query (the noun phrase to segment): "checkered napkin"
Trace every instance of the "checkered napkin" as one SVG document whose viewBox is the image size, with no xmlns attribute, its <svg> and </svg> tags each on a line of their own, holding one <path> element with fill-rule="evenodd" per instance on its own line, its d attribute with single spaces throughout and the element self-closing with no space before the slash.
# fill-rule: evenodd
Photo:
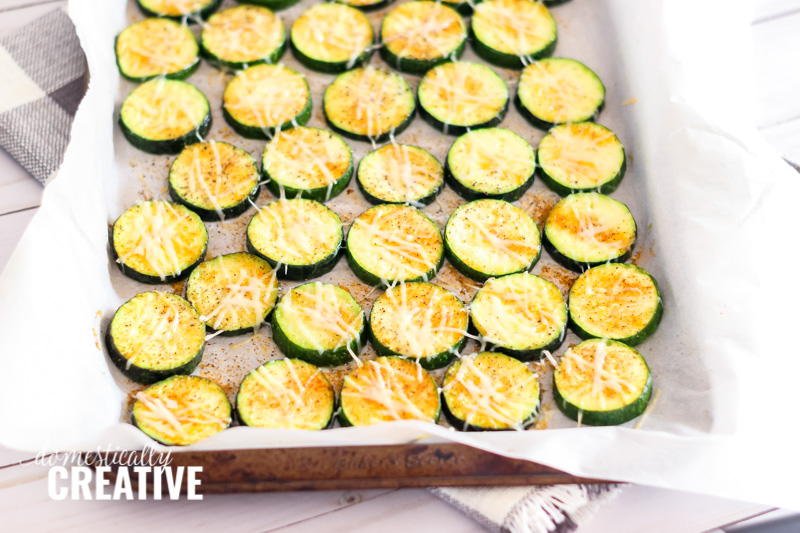
<svg viewBox="0 0 800 533">
<path fill-rule="evenodd" d="M 0 37 L 0 145 L 43 185 L 55 174 L 61 163 L 68 143 L 72 121 L 85 89 L 85 60 L 74 27 L 65 10 L 57 9 L 10 34 Z"/>
</svg>

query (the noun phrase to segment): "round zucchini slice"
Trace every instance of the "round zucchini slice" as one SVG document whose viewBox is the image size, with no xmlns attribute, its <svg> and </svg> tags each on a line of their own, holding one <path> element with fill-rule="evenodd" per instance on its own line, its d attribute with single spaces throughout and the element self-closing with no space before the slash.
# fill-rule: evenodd
<svg viewBox="0 0 800 533">
<path fill-rule="evenodd" d="M 353 221 L 347 236 L 347 257 L 350 268 L 361 280 L 370 285 L 378 285 L 391 286 L 399 282 L 420 280 L 427 281 L 433 278 L 441 267 L 444 259 L 442 236 L 437 225 L 423 213 L 414 207 L 394 204 L 383 204 L 371 208 L 362 213 Z"/>
<path fill-rule="evenodd" d="M 357 181 L 360 189 L 368 201 L 374 204 L 389 203 L 403 203 L 419 207 L 430 204 L 441 190 L 444 182 L 444 170 L 438 160 L 428 152 L 416 146 L 397 144 L 388 144 L 366 155 L 359 163 L 357 173 Z"/>
<path fill-rule="evenodd" d="M 449 184 L 458 194 L 467 199 L 491 198 L 509 201 L 518 200 L 533 183 L 536 166 L 536 154 L 528 142 L 518 135 L 507 129 L 501 128 L 487 128 L 468 132 L 456 139 L 447 154 L 445 174 Z"/>
<path fill-rule="evenodd" d="M 643 357 L 634 349 L 620 342 L 604 339 L 589 339 L 567 350 L 561 358 L 555 371 L 553 392 L 557 406 L 567 417 L 587 425 L 619 425 L 638 417 L 644 411 L 652 393 L 652 381 L 649 368 Z"/>
<path fill-rule="evenodd" d="M 489 67 L 476 63 L 458 61 L 444 63 L 428 71 L 423 77 L 418 88 L 418 95 L 422 117 L 431 125 L 447 134 L 460 135 L 472 129 L 485 128 L 496 126 L 503 120 L 508 108 L 509 93 L 505 82 Z"/>
<path fill-rule="evenodd" d="M 463 303 L 452 293 L 434 284 L 422 282 L 400 284 L 389 289 L 374 301 L 370 316 L 369 329 L 371 343 L 379 355 L 398 355 L 418 362 L 424 369 L 431 370 L 446 366 L 465 345 L 467 339 L 465 335 L 468 324 L 468 313 Z"/>
<path fill-rule="evenodd" d="M 567 307 L 557 287 L 548 281 L 529 273 L 519 273 L 488 280 L 476 294 L 470 306 L 471 322 L 484 341 L 504 353 L 524 361 L 540 357 L 543 351 L 552 351 L 558 348 L 564 340 L 567 322 Z"/>
<path fill-rule="evenodd" d="M 254 255 L 242 252 L 218 256 L 211 260 L 202 263 L 191 273 L 186 285 L 186 298 L 200 314 L 207 327 L 226 336 L 235 335 L 258 330 L 274 307 L 278 296 L 278 284 L 274 271 L 268 262 Z"/>
<path fill-rule="evenodd" d="M 447 61 L 456 60 L 463 53 L 467 37 L 466 23 L 456 10 L 442 3 L 425 0 L 406 3 L 393 9 L 384 19 L 381 28 L 381 57 L 390 65 L 401 71 L 419 75 L 436 66 Z"/>
<path fill-rule="evenodd" d="M 315 5 L 303 13 L 294 23 L 291 30 L 291 40 L 292 50 L 298 61 L 310 69 L 328 73 L 338 73 L 366 63 L 371 54 L 371 46 L 375 39 L 372 27 L 366 16 L 359 9 L 336 3 L 323 3 Z"/>
<path fill-rule="evenodd" d="M 200 41 L 201 53 L 211 65 L 223 70 L 238 70 L 259 64 L 272 64 L 277 62 L 286 47 L 286 31 L 280 18 L 267 8 L 253 5 L 240 5 L 212 15 L 203 27 Z"/>
<path fill-rule="evenodd" d="M 314 282 L 295 287 L 280 299 L 272 318 L 273 341 L 287 357 L 300 359 L 318 366 L 338 366 L 357 359 L 363 345 L 366 320 L 362 308 L 347 290 L 333 285 Z"/>
<path fill-rule="evenodd" d="M 537 59 L 551 55 L 555 48 L 557 39 L 557 30 L 555 21 L 547 8 L 541 3 L 528 0 L 487 0 L 476 6 L 471 21 L 471 31 L 474 38 L 473 47 L 477 54 L 490 63 L 506 68 L 520 69 Z"/>
<path fill-rule="evenodd" d="M 206 328 L 199 315 L 189 302 L 175 294 L 159 292 L 146 292 L 137 295 L 118 308 L 113 317 L 106 335 L 106 343 L 111 361 L 130 379 L 139 383 L 150 384 L 178 374 L 190 374 L 200 362 L 205 345 Z"/>
<path fill-rule="evenodd" d="M 522 71 L 515 102 L 522 115 L 537 128 L 546 130 L 557 124 L 574 123 L 590 120 L 598 114 L 602 108 L 605 97 L 605 87 L 596 74 L 583 64 L 573 59 L 559 58 L 548 58 L 531 63 Z"/>
<path fill-rule="evenodd" d="M 526 271 L 533 267 L 540 257 L 541 249 L 540 233 L 536 224 L 525 211 L 503 200 L 481 199 L 459 206 L 450 217 L 445 228 L 445 254 L 454 267 L 467 277 L 482 282 L 490 278 Z"/>
<path fill-rule="evenodd" d="M 366 12 L 382 9 L 394 1 L 395 0 L 335 0 L 336 2 L 356 8 Z"/>
<path fill-rule="evenodd" d="M 178 154 L 186 145 L 202 141 L 211 127 L 211 116 L 209 103 L 205 95 L 192 85 L 183 81 L 158 78 L 144 83 L 132 91 L 121 105 L 119 121 L 124 136 L 134 147 L 152 154 Z"/>
<path fill-rule="evenodd" d="M 356 140 L 376 143 L 383 142 L 402 132 L 413 120 L 416 104 L 413 92 L 406 81 L 400 75 L 384 69 L 367 66 L 342 73 L 326 88 L 323 99 L 323 105 L 326 121 L 333 130 L 345 136 Z"/>
<path fill-rule="evenodd" d="M 325 202 L 341 193 L 348 185 L 353 172 L 353 158 L 352 151 L 342 138 L 334 133 L 319 129 L 304 127 L 297 127 L 276 136 L 266 145 L 262 155 L 262 173 L 268 189 L 279 198 L 300 197 Z"/>
<path fill-rule="evenodd" d="M 604 263 L 615 262 L 622 263 L 630 257 L 636 240 L 637 230 L 635 221 L 626 205 L 600 193 L 575 193 L 564 198 L 555 205 L 548 215 L 545 224 L 543 239 L 545 248 L 552 258 L 567 268 L 576 272 L 580 272 Z"/>
<path fill-rule="evenodd" d="M 625 150 L 618 138 L 608 129 L 598 124 L 590 122 L 560 125 L 552 128 L 540 143 L 537 155 L 539 168 L 542 179 L 550 189 L 563 196 L 576 192 L 595 191 L 608 195 L 615 190 L 621 181 L 625 172 L 626 162 Z"/>
<path fill-rule="evenodd" d="M 214 382 L 198 376 L 173 376 L 136 393 L 132 411 L 133 423 L 148 436 L 165 445 L 189 445 L 209 437 L 229 427 L 232 419 L 232 408 L 224 390 Z"/>
<path fill-rule="evenodd" d="M 236 409 L 239 421 L 248 426 L 277 429 L 323 430 L 332 424 L 335 405 L 335 396 L 334 389 L 324 374 L 315 366 L 301 360 L 283 359 L 268 362 L 250 372 L 241 383 L 236 399 Z"/>
<path fill-rule="evenodd" d="M 255 159 L 247 152 L 224 142 L 211 141 L 186 146 L 170 166 L 168 181 L 169 192 L 172 199 L 197 213 L 203 220 L 210 221 L 222 220 L 237 217 L 248 209 L 259 193 L 259 173 Z"/>
<path fill-rule="evenodd" d="M 340 397 L 341 407 L 339 418 L 342 426 L 364 426 L 399 420 L 421 420 L 435 423 L 439 419 L 440 403 L 436 381 L 414 362 L 398 357 L 380 357 L 374 360 L 368 361 L 345 376 Z"/>
<path fill-rule="evenodd" d="M 266 260 L 275 268 L 278 278 L 292 280 L 305 280 L 324 275 L 332 270 L 338 260 L 343 240 L 343 229 L 341 220 L 335 212 L 318 202 L 306 199 L 286 199 L 272 202 L 258 209 L 258 213 L 251 219 L 247 229 L 247 244 L 248 250 Z"/>
<path fill-rule="evenodd" d="M 249 4 L 253 4 L 265 7 L 273 11 L 278 11 L 286 9 L 298 3 L 301 0 L 238 0 L 241 4 L 245 2 Z"/>
<path fill-rule="evenodd" d="M 255 139 L 271 139 L 278 132 L 305 124 L 311 116 L 312 104 L 310 89 L 305 78 L 295 71 L 281 65 L 260 64 L 236 72 L 236 76 L 229 82 L 223 94 L 223 115 L 226 121 L 236 132 L 245 137 Z"/>
<path fill-rule="evenodd" d="M 619 341 L 631 346 L 638 344 L 654 333 L 660 323 L 663 312 L 662 301 L 657 283 L 653 277 L 642 269 L 634 265 L 615 263 L 609 263 L 592 268 L 583 273 L 572 286 L 569 295 L 570 321 L 572 330 L 583 339 L 594 338 L 605 338 Z"/>
<path fill-rule="evenodd" d="M 508 430 L 522 430 L 532 424 L 538 412 L 540 401 L 540 389 L 537 375 L 523 363 L 504 354 L 491 352 L 483 352 L 462 357 L 447 370 L 443 383 L 442 392 L 445 416 L 455 429 L 467 431 Z"/>
<path fill-rule="evenodd" d="M 200 61 L 198 54 L 199 50 L 197 41 L 189 28 L 172 20 L 160 18 L 150 18 L 129 26 L 118 35 L 115 42 L 115 50 L 117 65 L 122 76 L 134 82 L 143 82 L 159 76 L 175 79 L 184 79 L 193 73 L 199 65 Z"/>
<path fill-rule="evenodd" d="M 110 233 L 110 243 L 114 258 L 123 274 L 139 282 L 156 284 L 169 283 L 183 279 L 203 260 L 207 249 L 208 233 L 202 221 L 197 214 L 183 206 L 164 201 L 150 201 L 137 204 L 126 210 L 115 222 Z"/>
<path fill-rule="evenodd" d="M 177 20 L 185 20 L 190 23 L 196 22 L 198 18 L 203 19 L 207 18 L 210 14 L 217 10 L 221 4 L 223 0 L 136 0 L 139 7 L 144 14 L 149 17 L 165 17 Z"/>
</svg>

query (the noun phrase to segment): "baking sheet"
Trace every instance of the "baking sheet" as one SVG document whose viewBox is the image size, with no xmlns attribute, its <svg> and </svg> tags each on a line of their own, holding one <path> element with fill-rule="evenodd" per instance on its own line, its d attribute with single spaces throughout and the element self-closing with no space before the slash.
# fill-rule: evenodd
<svg viewBox="0 0 800 533">
<path fill-rule="evenodd" d="M 792 385 L 779 382 L 792 374 L 793 355 L 773 332 L 790 330 L 792 308 L 783 302 L 799 301 L 796 286 L 776 283 L 780 268 L 764 268 L 780 248 L 779 234 L 793 219 L 789 199 L 798 193 L 798 181 L 756 134 L 750 116 L 747 80 L 748 11 L 742 3 L 674 1 L 576 0 L 553 9 L 560 31 L 557 56 L 578 58 L 596 71 L 607 86 L 607 103 L 599 121 L 616 132 L 632 157 L 622 186 L 612 196 L 628 204 L 640 227 L 636 262 L 655 275 L 662 288 L 666 313 L 658 333 L 638 348 L 650 364 L 659 397 L 641 428 L 577 428 L 544 399 L 546 431 L 464 434 L 441 426 L 412 422 L 311 433 L 234 427 L 192 447 L 196 449 L 403 443 L 424 438 L 454 440 L 515 457 L 531 459 L 579 475 L 623 480 L 791 506 L 800 503 L 780 473 L 800 467 L 789 450 L 784 407 Z M 151 440 L 122 420 L 130 386 L 103 354 L 101 336 L 114 310 L 128 297 L 151 288 L 123 278 L 106 254 L 107 225 L 144 193 L 166 199 L 165 180 L 170 157 L 145 155 L 129 147 L 114 122 L 121 101 L 134 85 L 120 81 L 113 59 L 113 36 L 138 16 L 124 1 L 72 0 L 69 7 L 88 59 L 92 83 L 73 125 L 73 138 L 63 166 L 0 282 L 0 321 L 2 325 L 0 443 L 29 450 L 143 446 Z M 243 374 L 278 352 L 261 338 L 233 348 L 246 337 L 212 339 L 200 373 L 218 381 L 233 394 Z M 209 137 L 233 142 L 259 157 L 264 142 L 244 140 L 231 133 L 218 112 L 224 78 L 207 66 L 189 79 L 210 97 L 215 121 Z M 230 222 L 209 224 L 210 256 L 242 249 L 250 212 Z M 444 137 L 418 118 L 397 141 L 422 145 L 442 160 L 454 137 Z M 379 293 L 354 280 L 343 260 L 327 279 L 343 283 L 366 308 Z M 310 126 L 323 127 L 320 92 L 334 77 L 307 72 L 287 53 L 283 62 L 309 75 L 315 106 Z M 347 193 L 328 203 L 347 223 L 368 206 L 352 183 Z M 518 204 L 541 220 L 555 198 L 538 182 Z M 442 226 L 459 199 L 447 188 L 439 201 L 424 210 Z M 536 146 L 543 134 L 527 125 L 514 110 L 503 123 Z M 472 292 L 448 266 L 435 280 L 469 301 Z M 561 270 L 544 255 L 534 271 L 566 287 Z M 308 2 L 280 13 L 288 28 Z M 357 160 L 372 148 L 368 144 L 348 141 Z M 383 10 L 370 16 L 376 27 Z M 264 190 L 259 206 L 270 199 Z M 517 76 L 501 70 L 507 81 Z M 415 88 L 418 77 L 406 77 Z"/>
</svg>

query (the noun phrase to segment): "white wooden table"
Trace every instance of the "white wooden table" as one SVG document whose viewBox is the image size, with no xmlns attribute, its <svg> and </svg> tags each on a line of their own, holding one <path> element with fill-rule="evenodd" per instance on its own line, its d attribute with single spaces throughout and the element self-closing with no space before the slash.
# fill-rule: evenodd
<svg viewBox="0 0 800 533">
<path fill-rule="evenodd" d="M 183 530 L 194 529 L 200 531 L 231 528 L 237 531 L 325 532 L 398 531 L 463 533 L 484 531 L 483 527 L 424 490 L 370 491 L 206 496 L 203 502 L 148 502 L 51 501 L 47 495 L 45 469 L 33 466 L 20 466 L 16 463 L 30 458 L 30 454 L 0 448 L 0 531 L 84 531 Z M 767 139 L 785 156 L 800 162 L 800 75 L 796 74 L 800 59 L 800 0 L 756 0 L 753 27 L 757 61 L 756 74 L 759 92 L 758 125 Z M 741 527 L 796 514 L 753 504 L 672 491 L 631 486 L 580 529 L 580 533 L 688 532 L 732 532 Z M 0 272 L 6 264 L 25 228 L 40 204 L 42 188 L 17 164 L 0 149 Z M 67 2 L 63 0 L 0 0 L 0 34 L 6 33 Z M 738 526 L 731 524 L 747 520 Z"/>
</svg>

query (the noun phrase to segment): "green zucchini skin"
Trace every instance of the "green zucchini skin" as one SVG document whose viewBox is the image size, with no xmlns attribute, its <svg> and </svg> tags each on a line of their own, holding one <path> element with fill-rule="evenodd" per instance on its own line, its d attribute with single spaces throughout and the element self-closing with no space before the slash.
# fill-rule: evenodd
<svg viewBox="0 0 800 533">
<path fill-rule="evenodd" d="M 449 408 L 446 401 L 443 392 L 441 395 L 441 406 L 442 412 L 450 425 L 457 430 L 468 432 L 486 432 L 490 431 L 494 432 L 511 431 L 516 430 L 513 428 L 495 428 L 483 427 L 478 425 L 468 424 L 454 415 Z M 538 407 L 521 425 L 521 429 L 526 429 L 534 423 L 539 411 Z"/>
<path fill-rule="evenodd" d="M 177 203 L 183 205 L 196 213 L 204 221 L 213 222 L 221 220 L 217 211 L 202 208 L 195 205 L 182 198 L 174 188 L 172 182 L 168 180 L 168 188 L 169 194 L 172 200 Z M 250 207 L 250 201 L 255 202 L 259 195 L 261 187 L 257 186 L 249 196 L 242 203 L 221 210 L 225 220 L 231 219 L 237 217 L 247 211 Z"/>
<path fill-rule="evenodd" d="M 225 120 L 235 132 L 242 136 L 250 139 L 269 140 L 275 135 L 276 131 L 281 130 L 281 131 L 293 128 L 295 124 L 302 126 L 306 124 L 311 117 L 312 109 L 312 101 L 309 88 L 309 97 L 304 108 L 298 116 L 293 121 L 289 121 L 277 127 L 263 128 L 251 126 L 238 122 L 227 110 L 223 105 L 222 113 Z"/>
<path fill-rule="evenodd" d="M 149 276 L 136 271 L 128 267 L 121 262 L 117 262 L 119 256 L 114 245 L 113 231 L 113 227 L 109 229 L 109 240 L 110 250 L 114 261 L 118 266 L 123 275 L 138 282 L 149 284 L 169 284 L 186 279 L 197 266 L 204 261 L 207 251 L 207 242 L 197 261 L 176 275 L 166 276 L 164 280 L 157 276 Z"/>
<path fill-rule="evenodd" d="M 190 76 L 199 68 L 200 62 L 200 57 L 191 65 L 180 71 L 164 75 L 164 77 L 168 79 L 183 80 Z M 119 61 L 119 56 L 115 54 L 116 56 L 116 63 L 121 76 L 126 79 L 133 82 L 140 83 L 156 78 L 159 75 L 138 77 L 128 75 L 123 69 Z M 117 42 L 120 36 L 116 36 L 114 45 L 115 51 L 117 48 Z"/>
<path fill-rule="evenodd" d="M 545 131 L 549 130 L 557 124 L 540 119 L 531 113 L 522 103 L 517 93 L 514 99 L 515 106 L 522 116 L 532 125 L 538 129 Z M 590 117 L 586 119 L 589 121 L 595 121 L 605 107 L 605 100 L 597 109 L 597 111 Z"/>
<path fill-rule="evenodd" d="M 292 342 L 286 335 L 276 318 L 276 313 L 273 312 L 271 321 L 273 340 L 278 347 L 287 357 L 292 358 L 299 359 L 319 367 L 333 367 L 343 365 L 353 360 L 348 349 L 357 355 L 360 352 L 365 344 L 365 336 L 363 327 L 359 336 L 349 343 L 333 350 L 327 350 L 321 354 L 316 350 L 303 348 Z"/>
<path fill-rule="evenodd" d="M 555 385 L 555 377 L 553 380 L 553 387 L 552 387 L 554 398 L 556 404 L 563 414 L 573 420 L 577 421 L 580 415 L 581 423 L 585 425 L 596 426 L 602 426 L 619 425 L 629 421 L 637 417 L 643 413 L 649 401 L 652 394 L 652 376 L 649 372 L 647 381 L 642 393 L 636 401 L 619 409 L 611 411 L 596 411 L 582 410 L 567 401 L 561 394 L 559 390 Z"/>
<path fill-rule="evenodd" d="M 353 7 L 365 12 L 370 12 L 380 10 L 392 4 L 396 0 L 381 0 L 377 2 L 371 4 L 365 5 L 355 5 L 348 2 L 344 0 L 333 0 L 334 2 L 339 3 Z"/>
<path fill-rule="evenodd" d="M 185 16 L 187 22 L 191 24 L 196 22 L 194 16 L 198 17 L 203 20 L 219 9 L 220 5 L 222 4 L 222 0 L 214 0 L 207 5 L 207 6 L 196 13 L 190 15 L 178 16 L 167 16 L 151 10 L 144 6 L 141 0 L 136 0 L 136 3 L 140 10 L 145 16 L 152 17 L 163 17 L 172 19 L 178 21 L 182 21 Z"/>
<path fill-rule="evenodd" d="M 471 5 L 469 1 L 458 2 L 442 1 L 442 3 L 454 9 L 463 16 L 468 16 L 472 14 L 474 10 L 473 5 L 478 3 L 483 0 L 474 0 Z"/>
<path fill-rule="evenodd" d="M 336 252 L 321 261 L 311 265 L 293 265 L 281 264 L 279 269 L 276 261 L 259 252 L 252 243 L 248 234 L 246 246 L 249 252 L 267 261 L 276 271 L 276 275 L 279 279 L 291 281 L 303 281 L 319 277 L 331 271 L 336 265 L 342 254 L 342 247 L 338 248 Z"/>
<path fill-rule="evenodd" d="M 625 263 L 631 256 L 636 244 L 635 240 L 628 251 L 619 257 L 610 259 L 608 261 L 592 262 L 582 262 L 576 261 L 560 253 L 550 242 L 547 237 L 546 232 L 542 232 L 542 241 L 543 247 L 553 260 L 554 260 L 562 266 L 574 272 L 581 273 L 593 267 L 609 263 Z"/>
<path fill-rule="evenodd" d="M 140 150 L 151 154 L 158 155 L 166 154 L 171 155 L 178 154 L 185 146 L 199 142 L 207 135 L 211 127 L 212 120 L 209 105 L 209 112 L 199 126 L 194 130 L 180 137 L 174 139 L 160 140 L 153 140 L 142 137 L 138 135 L 129 129 L 120 116 L 118 122 L 121 128 L 123 134 L 130 144 Z"/>
<path fill-rule="evenodd" d="M 350 164 L 343 176 L 335 182 L 331 188 L 323 187 L 312 189 L 299 189 L 286 186 L 282 186 L 270 176 L 267 170 L 262 168 L 262 176 L 266 182 L 265 185 L 270 192 L 277 197 L 281 197 L 282 193 L 286 198 L 304 198 L 314 200 L 323 203 L 337 196 L 347 188 L 352 178 L 354 166 L 351 155 Z"/>
<path fill-rule="evenodd" d="M 518 56 L 501 52 L 490 47 L 479 40 L 471 29 L 472 43 L 473 49 L 479 57 L 490 63 L 503 68 L 512 69 L 520 69 L 524 68 L 525 64 L 522 59 Z M 551 56 L 556 49 L 557 39 L 552 41 L 549 45 L 537 53 L 530 56 L 533 60 Z"/>
<path fill-rule="evenodd" d="M 453 251 L 445 237 L 445 255 L 450 263 L 461 273 L 469 278 L 482 283 L 495 276 L 475 270 L 464 263 Z M 527 271 L 531 269 L 539 260 L 541 256 L 541 246 L 539 251 L 533 260 L 531 265 L 515 272 L 504 273 L 504 275 L 509 275 Z"/>
<path fill-rule="evenodd" d="M 437 119 L 427 112 L 422 105 L 419 105 L 419 112 L 421 117 L 430 125 L 448 135 L 459 136 L 464 134 L 471 130 L 494 127 L 499 125 L 504 119 L 508 110 L 508 103 L 507 101 L 502 110 L 490 120 L 481 124 L 470 126 L 463 126 L 447 124 Z"/>
<path fill-rule="evenodd" d="M 315 59 L 302 53 L 295 44 L 293 40 L 290 40 L 292 53 L 297 60 L 306 67 L 315 71 L 330 74 L 340 73 L 350 69 L 360 67 L 368 63 L 373 51 L 372 46 L 352 61 L 340 62 L 328 62 Z"/>
<path fill-rule="evenodd" d="M 539 152 L 537 152 L 536 172 L 549 189 L 563 197 L 578 192 L 597 192 L 608 195 L 615 191 L 623 179 L 626 169 L 626 156 L 624 156 L 622 165 L 617 175 L 611 180 L 603 184 L 599 187 L 588 189 L 574 189 L 567 187 L 556 181 L 550 176 L 546 172 L 541 165 L 539 158 Z"/>
<path fill-rule="evenodd" d="M 258 5 L 269 8 L 273 11 L 278 11 L 282 10 L 287 9 L 298 3 L 301 0 L 236 0 L 240 3 L 247 3 L 251 4 Z"/>
<path fill-rule="evenodd" d="M 383 204 L 387 202 L 370 194 L 359 180 L 357 180 L 358 188 L 368 202 L 374 205 Z M 443 184 L 442 184 L 430 194 L 415 201 L 415 204 L 419 204 L 425 206 L 430 205 L 443 188 Z"/>
<path fill-rule="evenodd" d="M 459 342 L 450 349 L 439 353 L 429 357 L 414 359 L 424 370 L 435 370 L 449 365 L 456 356 L 455 354 L 461 352 L 466 344 L 468 338 L 464 337 Z M 370 322 L 368 326 L 369 340 L 375 351 L 380 356 L 397 356 L 404 357 L 403 355 L 382 344 L 376 337 L 373 331 Z"/>
<path fill-rule="evenodd" d="M 565 327 L 562 331 L 559 337 L 547 345 L 541 348 L 528 350 L 518 350 L 509 348 L 494 344 L 485 340 L 486 350 L 502 353 L 523 362 L 534 361 L 540 360 L 544 351 L 552 352 L 558 349 L 563 343 L 566 337 L 567 328 Z M 470 317 L 470 323 L 469 332 L 480 336 L 480 334 Z"/>
<path fill-rule="evenodd" d="M 278 62 L 286 50 L 287 46 L 286 39 L 277 50 L 267 58 L 262 59 L 245 63 L 243 62 L 234 62 L 223 60 L 209 51 L 201 44 L 200 54 L 210 65 L 219 70 L 224 71 L 231 71 L 242 70 L 250 66 L 261 64 L 274 64 Z"/>
<path fill-rule="evenodd" d="M 346 255 L 348 265 L 353 272 L 360 280 L 369 285 L 374 286 L 381 286 L 385 285 L 381 278 L 368 271 L 357 262 L 347 248 Z M 440 256 L 436 266 L 424 275 L 413 279 L 404 280 L 405 282 L 426 281 L 433 279 L 444 263 L 444 254 Z"/>
<path fill-rule="evenodd" d="M 509 202 L 513 202 L 521 198 L 532 185 L 534 181 L 535 172 L 519 187 L 506 193 L 498 194 L 488 194 L 476 191 L 466 186 L 456 179 L 449 166 L 449 162 L 445 162 L 445 182 L 460 196 L 469 201 L 487 198 L 492 199 L 503 200 Z"/>
<path fill-rule="evenodd" d="M 402 72 L 415 75 L 422 75 L 432 68 L 443 63 L 457 59 L 461 57 L 466 47 L 466 38 L 462 43 L 450 56 L 429 60 L 421 60 L 410 58 L 405 58 L 395 55 L 384 46 L 380 50 L 380 56 L 387 64 Z"/>
<path fill-rule="evenodd" d="M 105 343 L 111 360 L 118 369 L 129 379 L 137 383 L 149 385 L 175 375 L 187 375 L 192 373 L 201 361 L 205 346 L 204 344 L 193 359 L 184 365 L 168 370 L 152 370 L 139 367 L 133 364 L 126 368 L 127 360 L 120 352 L 115 344 L 110 332 L 110 327 L 105 336 Z"/>
<path fill-rule="evenodd" d="M 373 142 L 377 144 L 383 143 L 390 140 L 394 136 L 400 135 L 411 123 L 413 121 L 416 108 L 415 105 L 415 110 L 411 112 L 407 118 L 391 132 L 382 134 L 376 137 L 372 138 L 368 136 L 357 134 L 344 129 L 337 126 L 328 119 L 327 114 L 325 118 L 326 123 L 333 131 L 347 138 L 362 142 Z"/>
</svg>

